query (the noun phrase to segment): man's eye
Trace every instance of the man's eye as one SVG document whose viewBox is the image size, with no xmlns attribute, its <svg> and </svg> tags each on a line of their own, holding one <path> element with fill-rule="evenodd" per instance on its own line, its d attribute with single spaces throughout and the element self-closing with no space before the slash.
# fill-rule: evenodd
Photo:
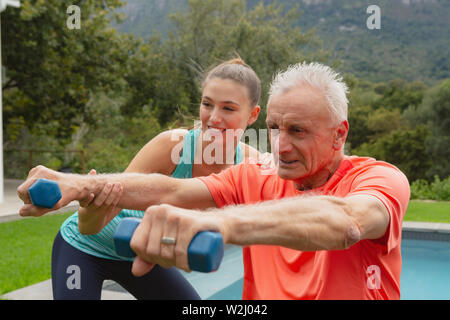
<svg viewBox="0 0 450 320">
<path fill-rule="evenodd" d="M 279 131 L 277 126 L 269 126 L 270 134 L 273 136 L 275 136 L 279 134 Z"/>
<path fill-rule="evenodd" d="M 291 129 L 292 131 L 296 133 L 301 133 L 305 131 L 303 129 L 298 127 L 295 127 Z"/>
</svg>

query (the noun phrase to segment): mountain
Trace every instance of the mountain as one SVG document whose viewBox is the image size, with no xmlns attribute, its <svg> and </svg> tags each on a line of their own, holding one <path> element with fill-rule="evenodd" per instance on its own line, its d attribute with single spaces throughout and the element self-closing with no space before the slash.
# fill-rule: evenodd
<svg viewBox="0 0 450 320">
<path fill-rule="evenodd" d="M 121 31 L 133 34 L 140 37 L 145 38 L 149 37 L 152 33 L 157 32 L 165 36 L 171 27 L 168 17 L 169 13 L 174 13 L 179 9 L 184 10 L 187 8 L 188 0 L 126 0 L 121 2 L 126 4 L 118 11 L 127 15 L 127 17 L 123 23 L 116 27 Z"/>
<path fill-rule="evenodd" d="M 314 28 L 325 49 L 331 50 L 333 57 L 338 57 L 341 61 L 340 71 L 353 73 L 357 77 L 373 81 L 386 81 L 397 78 L 413 81 L 418 80 L 429 83 L 450 77 L 450 0 L 373 0 L 369 1 L 351 0 L 279 0 L 277 3 L 288 9 L 298 4 L 302 14 L 298 20 L 298 26 L 304 31 Z M 120 10 L 129 17 L 117 29 L 145 38 L 157 31 L 164 37 L 171 27 L 168 15 L 177 11 L 182 11 L 187 8 L 188 0 L 128 0 L 126 5 Z M 380 29 L 369 29 L 366 22 L 374 12 L 367 13 L 368 5 L 377 5 L 380 9 Z M 248 9 L 253 7 L 262 0 L 247 0 Z M 264 5 L 274 1 L 263 0 Z"/>
</svg>

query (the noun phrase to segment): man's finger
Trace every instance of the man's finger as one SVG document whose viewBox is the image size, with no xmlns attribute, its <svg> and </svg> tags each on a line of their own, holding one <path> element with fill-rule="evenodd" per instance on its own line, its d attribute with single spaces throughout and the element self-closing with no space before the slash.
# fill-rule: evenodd
<svg viewBox="0 0 450 320">
<path fill-rule="evenodd" d="M 160 254 L 162 259 L 167 261 L 173 265 L 175 262 L 175 246 L 177 237 L 178 229 L 178 224 L 179 220 L 177 216 L 173 215 L 168 217 L 163 225 L 163 231 L 162 236 L 166 238 L 170 238 L 175 239 L 175 243 L 171 244 L 172 243 L 161 243 L 160 250 L 161 250 Z M 162 265 L 165 267 L 167 265 Z"/>
<path fill-rule="evenodd" d="M 187 272 L 191 271 L 189 266 L 188 255 L 187 253 L 190 242 L 192 240 L 193 236 L 191 232 L 187 232 L 187 230 L 183 230 L 185 231 L 183 232 L 180 231 L 184 228 L 179 228 L 178 231 L 177 238 L 177 242 L 174 249 L 175 251 L 175 265 L 179 268 Z"/>
<path fill-rule="evenodd" d="M 31 181 L 26 181 L 21 184 L 17 189 L 17 194 L 20 199 L 26 204 L 30 204 L 32 203 L 28 192 L 29 187 L 37 180 L 29 180 Z"/>
<path fill-rule="evenodd" d="M 84 200 L 80 200 L 79 203 L 81 207 L 86 207 L 90 205 L 95 197 L 95 194 L 94 193 L 90 193 L 87 199 L 86 197 Z"/>
<path fill-rule="evenodd" d="M 141 222 L 135 230 L 130 242 L 130 248 L 138 255 L 146 254 L 145 253 L 147 246 L 148 241 L 148 237 L 151 227 L 151 219 L 149 216 L 145 215 L 144 216 Z"/>
<path fill-rule="evenodd" d="M 31 216 L 38 217 L 48 212 L 53 211 L 50 209 L 46 209 L 37 207 L 31 204 L 26 204 L 22 206 L 19 211 L 19 215 L 23 217 Z"/>
<path fill-rule="evenodd" d="M 132 272 L 134 276 L 139 277 L 140 277 L 150 272 L 155 265 L 156 264 L 147 262 L 139 257 L 136 257 L 133 263 L 132 268 Z"/>
</svg>

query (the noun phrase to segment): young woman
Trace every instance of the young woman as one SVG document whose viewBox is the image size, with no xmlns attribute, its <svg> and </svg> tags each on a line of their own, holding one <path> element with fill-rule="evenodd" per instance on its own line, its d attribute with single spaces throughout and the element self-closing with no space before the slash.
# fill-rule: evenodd
<svg viewBox="0 0 450 320">
<path fill-rule="evenodd" d="M 192 130 L 178 129 L 163 132 L 147 143 L 138 153 L 128 166 L 125 172 L 158 173 L 178 178 L 198 177 L 216 173 L 250 158 L 257 159 L 259 155 L 258 151 L 239 141 L 239 134 L 249 125 L 256 121 L 260 111 L 259 102 L 261 91 L 260 81 L 255 72 L 240 59 L 233 59 L 215 67 L 207 73 L 202 85 L 202 97 L 199 114 L 202 128 Z M 118 256 L 114 249 L 113 234 L 118 223 L 125 217 L 142 217 L 145 212 L 114 207 L 122 193 L 121 184 L 108 184 L 99 196 L 94 197 L 64 222 L 54 241 L 52 257 L 52 282 L 54 299 L 101 299 L 102 282 L 108 278 L 118 283 L 138 299 L 200 299 L 195 290 L 176 268 L 165 269 L 157 265 L 148 273 L 141 277 L 134 277 L 131 272 L 132 260 Z"/>
</svg>

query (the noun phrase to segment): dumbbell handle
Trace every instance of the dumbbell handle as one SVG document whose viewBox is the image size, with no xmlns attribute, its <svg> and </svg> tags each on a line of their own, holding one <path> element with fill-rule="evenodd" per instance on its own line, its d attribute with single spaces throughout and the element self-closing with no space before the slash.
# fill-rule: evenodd
<svg viewBox="0 0 450 320">
<path fill-rule="evenodd" d="M 223 246 L 223 240 L 221 234 L 217 232 L 203 231 L 196 234 L 192 240 L 188 248 L 188 260 L 190 269 L 194 271 L 205 272 L 209 272 L 217 270 L 222 260 L 224 251 Z M 137 254 L 130 248 L 130 242 L 134 232 L 142 220 L 135 218 L 125 218 L 119 222 L 114 235 L 114 241 L 116 252 L 120 256 L 132 258 Z"/>
</svg>

